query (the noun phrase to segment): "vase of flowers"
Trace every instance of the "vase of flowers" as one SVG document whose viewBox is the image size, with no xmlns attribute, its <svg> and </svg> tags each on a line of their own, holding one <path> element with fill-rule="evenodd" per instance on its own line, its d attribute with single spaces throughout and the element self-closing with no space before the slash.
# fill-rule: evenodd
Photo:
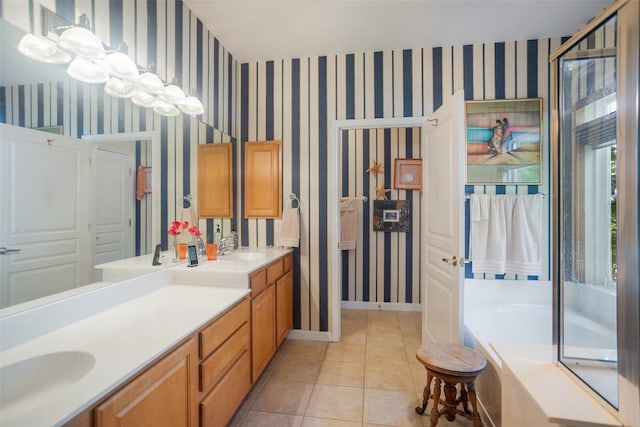
<svg viewBox="0 0 640 427">
<path fill-rule="evenodd" d="M 170 242 L 174 248 L 175 259 L 184 259 L 186 256 L 186 246 L 190 243 L 196 244 L 197 247 L 198 240 L 202 234 L 196 225 L 190 226 L 189 221 L 173 221 L 167 233 L 173 238 L 173 242 Z"/>
</svg>

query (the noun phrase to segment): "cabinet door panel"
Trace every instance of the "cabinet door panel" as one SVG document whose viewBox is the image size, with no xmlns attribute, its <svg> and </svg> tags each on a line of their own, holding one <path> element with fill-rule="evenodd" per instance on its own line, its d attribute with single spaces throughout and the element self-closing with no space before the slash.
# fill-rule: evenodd
<svg viewBox="0 0 640 427">
<path fill-rule="evenodd" d="M 156 427 L 160 425 L 169 425 L 173 427 L 197 427 L 197 407 L 195 402 L 197 390 L 197 344 L 195 339 L 191 339 L 148 369 L 111 397 L 95 410 L 96 427 Z"/>
<path fill-rule="evenodd" d="M 202 218 L 229 218 L 233 217 L 233 179 L 232 152 L 230 143 L 223 143 L 219 144 L 198 144 L 198 215 Z"/>
<path fill-rule="evenodd" d="M 289 331 L 293 325 L 293 305 L 292 301 L 293 283 L 293 273 L 290 271 L 276 282 L 276 297 L 277 301 L 276 306 L 277 345 L 280 346 Z"/>
<path fill-rule="evenodd" d="M 275 299 L 275 285 L 270 285 L 263 292 L 252 300 L 252 370 L 252 377 L 254 383 L 266 366 L 275 352 L 276 348 L 275 313 L 276 300 Z"/>
<path fill-rule="evenodd" d="M 259 142 L 246 142 L 245 149 L 245 218 L 280 218 L 282 211 L 282 192 L 281 141 L 263 141 Z"/>
</svg>

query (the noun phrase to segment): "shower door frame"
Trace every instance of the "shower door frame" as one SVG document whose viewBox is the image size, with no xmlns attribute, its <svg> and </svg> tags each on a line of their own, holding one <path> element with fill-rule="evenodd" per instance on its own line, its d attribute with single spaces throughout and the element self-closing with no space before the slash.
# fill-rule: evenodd
<svg viewBox="0 0 640 427">
<path fill-rule="evenodd" d="M 561 325 L 560 306 L 561 232 L 559 196 L 560 192 L 559 133 L 561 129 L 559 118 L 559 101 L 560 57 L 583 40 L 585 36 L 617 13 L 617 112 L 618 170 L 618 277 L 617 292 L 618 402 L 617 410 L 602 400 L 604 405 L 626 425 L 639 427 L 640 413 L 640 277 L 639 266 L 640 262 L 639 231 L 640 216 L 638 211 L 640 155 L 638 126 L 639 72 L 638 54 L 640 47 L 638 17 L 640 13 L 640 0 L 620 0 L 610 6 L 566 42 L 549 57 L 552 62 L 552 117 L 553 157 L 552 161 L 553 177 L 553 267 L 552 271 L 554 291 L 553 345 L 556 356 L 556 363 L 570 375 L 575 375 L 560 363 L 559 333 Z M 590 388 L 585 385 L 590 393 L 600 399 Z"/>
</svg>

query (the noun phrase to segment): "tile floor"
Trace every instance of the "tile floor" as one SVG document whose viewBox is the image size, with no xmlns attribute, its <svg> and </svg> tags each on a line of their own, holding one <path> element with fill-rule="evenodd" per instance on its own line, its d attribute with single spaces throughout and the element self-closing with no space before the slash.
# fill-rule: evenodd
<svg viewBox="0 0 640 427">
<path fill-rule="evenodd" d="M 312 427 L 429 426 L 428 416 L 419 416 L 414 409 L 422 400 L 422 392 L 426 378 L 424 367 L 415 360 L 415 352 L 420 342 L 420 312 L 350 310 L 342 309 L 342 342 L 335 343 L 289 340 L 285 341 L 247 397 L 230 424 L 235 427 L 284 427 L 293 426 Z M 472 425 L 471 421 L 459 417 L 451 424 L 442 416 L 437 426 L 459 427 Z"/>
</svg>

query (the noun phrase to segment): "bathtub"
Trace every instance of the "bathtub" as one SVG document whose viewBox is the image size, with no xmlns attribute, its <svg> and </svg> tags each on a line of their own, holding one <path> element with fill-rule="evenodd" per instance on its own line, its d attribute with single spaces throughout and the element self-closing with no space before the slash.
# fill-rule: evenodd
<svg viewBox="0 0 640 427">
<path fill-rule="evenodd" d="M 479 351 L 487 360 L 487 369 L 477 378 L 476 385 L 480 405 L 494 427 L 501 427 L 501 361 L 490 345 L 491 342 L 540 343 L 552 343 L 552 287 L 550 282 L 536 281 L 485 280 L 467 279 L 465 283 L 464 312 L 464 344 Z M 579 352 L 576 356 L 609 360 L 615 359 L 615 342 L 612 338 L 612 333 L 594 322 L 576 313 L 568 312 L 565 316 L 566 336 L 577 337 L 570 345 L 569 350 L 574 349 Z"/>
</svg>

